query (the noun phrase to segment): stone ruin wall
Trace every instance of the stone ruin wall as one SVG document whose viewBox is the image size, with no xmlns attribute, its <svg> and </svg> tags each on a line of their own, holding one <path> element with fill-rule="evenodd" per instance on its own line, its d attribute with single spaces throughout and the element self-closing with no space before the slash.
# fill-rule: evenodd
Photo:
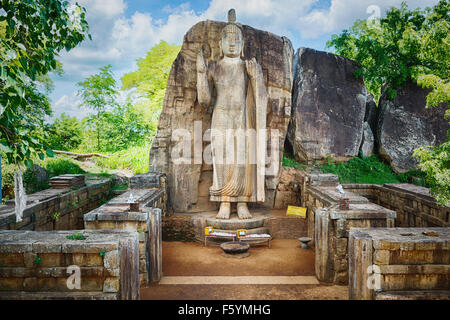
<svg viewBox="0 0 450 320">
<path fill-rule="evenodd" d="M 72 235 L 74 231 L 0 231 L 0 299 L 39 300 L 55 299 L 112 300 L 139 299 L 139 269 L 138 235 L 132 232 L 112 230 L 101 231 L 85 231 L 81 232 L 87 237 L 84 241 L 69 240 L 65 237 Z M 74 272 L 67 273 L 71 265 L 79 266 L 82 279 L 80 289 L 71 290 L 67 284 L 68 277 Z"/>
<path fill-rule="evenodd" d="M 216 210 L 219 204 L 209 201 L 209 188 L 212 183 L 212 166 L 205 164 L 174 164 L 171 160 L 171 154 L 178 141 L 172 141 L 172 132 L 177 129 L 186 129 L 193 139 L 194 121 L 200 121 L 202 125 L 202 135 L 211 126 L 212 109 L 205 110 L 198 104 L 196 88 L 196 57 L 199 50 L 203 48 L 205 57 L 212 61 L 217 61 L 220 55 L 219 48 L 220 33 L 225 24 L 224 22 L 204 21 L 193 26 L 185 36 L 181 50 L 171 69 L 158 127 L 158 132 L 153 142 L 150 154 L 150 171 L 163 173 L 167 175 L 168 192 L 168 204 L 176 212 L 196 212 Z M 280 134 L 277 142 L 280 150 L 278 162 L 281 169 L 282 152 L 291 113 L 291 94 L 293 78 L 292 68 L 293 58 L 293 49 L 290 41 L 286 38 L 252 28 L 246 25 L 242 26 L 244 38 L 244 51 L 245 59 L 255 58 L 262 67 L 268 94 L 267 129 L 278 129 Z M 278 176 L 266 176 L 266 201 L 264 206 L 273 208 L 275 199 L 275 193 L 278 183 Z M 271 140 L 268 142 L 268 156 L 270 157 Z M 204 141 L 202 146 L 204 150 L 210 142 Z"/>
<path fill-rule="evenodd" d="M 351 228 L 349 239 L 349 299 L 363 300 L 450 300 L 450 228 L 381 228 L 373 229 Z"/>
<path fill-rule="evenodd" d="M 382 185 L 352 184 L 344 185 L 345 189 L 362 195 L 368 198 L 372 202 L 397 212 L 396 227 L 450 227 L 450 206 L 444 207 L 438 204 L 430 194 L 429 189 L 409 184 L 388 184 Z"/>
<path fill-rule="evenodd" d="M 98 182 L 76 190 L 69 191 L 61 189 L 48 189 L 28 196 L 28 205 L 23 214 L 23 221 L 16 224 L 16 218 L 14 208 L 14 204 L 0 207 L 0 230 L 21 230 L 44 231 L 78 230 L 83 228 L 83 215 L 101 205 L 112 197 L 112 191 L 113 183 L 109 180 L 103 180 Z"/>
</svg>

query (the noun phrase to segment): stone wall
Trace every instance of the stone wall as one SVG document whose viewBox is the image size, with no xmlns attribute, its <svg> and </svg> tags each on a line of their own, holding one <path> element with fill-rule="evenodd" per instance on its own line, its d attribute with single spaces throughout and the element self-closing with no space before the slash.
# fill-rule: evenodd
<svg viewBox="0 0 450 320">
<path fill-rule="evenodd" d="M 109 180 L 102 179 L 90 182 L 88 185 L 77 190 L 65 189 L 48 189 L 28 196 L 28 204 L 23 214 L 23 221 L 17 224 L 14 209 L 14 205 L 4 205 L 0 206 L 0 230 L 26 230 L 41 231 L 83 229 L 83 214 L 88 212 L 101 205 L 110 199 L 112 195 L 111 191 L 113 183 Z"/>
<path fill-rule="evenodd" d="M 443 207 L 437 203 L 431 195 L 429 189 L 411 184 L 386 184 L 382 186 L 378 185 L 358 184 L 348 184 L 344 186 L 345 189 L 361 195 L 367 197 L 370 201 L 397 212 L 396 227 L 450 227 L 450 206 Z"/>
<path fill-rule="evenodd" d="M 348 240 L 350 227 L 393 227 L 396 215 L 395 212 L 371 203 L 355 203 L 350 205 L 348 210 L 342 210 L 336 205 L 326 208 L 317 209 L 315 213 L 315 266 L 316 276 L 319 281 L 344 285 L 348 284 Z"/>
<path fill-rule="evenodd" d="M 450 299 L 450 228 L 352 228 L 350 231 L 349 246 L 349 299 L 367 300 L 428 299 Z"/>
<path fill-rule="evenodd" d="M 23 231 L 0 231 L 0 299 L 66 299 L 99 299 L 104 300 L 139 299 L 139 269 L 138 236 L 136 232 L 114 231 L 82 231 L 55 231 L 45 232 Z M 68 287 L 68 278 L 75 273 L 70 266 L 80 268 L 80 289 Z M 85 236 L 86 240 L 70 240 L 66 237 L 78 232 Z"/>
<path fill-rule="evenodd" d="M 133 189 L 114 199 L 108 203 L 84 215 L 84 224 L 86 229 L 93 230 L 124 230 L 137 232 L 139 236 L 139 276 L 141 285 L 159 281 L 162 275 L 161 252 L 161 209 L 154 207 L 162 202 L 163 194 L 159 189 L 141 190 Z M 131 193 L 139 204 L 139 212 L 130 212 L 130 206 L 127 202 Z"/>
</svg>

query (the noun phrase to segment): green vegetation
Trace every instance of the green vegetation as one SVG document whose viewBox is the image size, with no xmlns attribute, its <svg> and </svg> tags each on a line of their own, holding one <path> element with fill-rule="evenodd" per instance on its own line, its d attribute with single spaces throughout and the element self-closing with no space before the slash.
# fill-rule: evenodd
<svg viewBox="0 0 450 320">
<path fill-rule="evenodd" d="M 52 159 L 45 161 L 44 166 L 47 171 L 48 171 L 50 178 L 53 177 L 65 174 L 84 174 L 85 172 L 82 168 L 72 161 L 68 159 L 60 158 L 56 158 L 58 159 Z"/>
<path fill-rule="evenodd" d="M 381 88 L 385 87 L 392 99 L 396 94 L 396 90 L 404 86 L 408 79 L 413 79 L 420 85 L 433 89 L 428 98 L 428 106 L 435 106 L 440 103 L 449 101 L 450 93 L 449 73 L 450 69 L 450 14 L 450 4 L 448 0 L 441 0 L 435 7 L 422 10 L 409 10 L 405 2 L 398 8 L 392 7 L 379 22 L 379 27 L 366 20 L 357 20 L 350 30 L 345 30 L 339 35 L 333 35 L 331 40 L 326 43 L 328 48 L 334 47 L 337 54 L 341 55 L 359 62 L 361 68 L 355 76 L 362 76 L 369 90 L 375 97 L 379 97 Z"/>
<path fill-rule="evenodd" d="M 77 83 L 80 88 L 79 93 L 83 101 L 80 106 L 94 111 L 95 113 L 84 119 L 82 123 L 85 133 L 83 137 L 83 143 L 81 147 L 84 151 L 111 152 L 115 152 L 126 149 L 133 146 L 141 145 L 150 136 L 150 125 L 143 120 L 144 116 L 129 102 L 122 104 L 117 102 L 119 93 L 117 87 L 110 65 L 101 68 L 99 73 L 87 78 L 84 82 Z M 96 143 L 91 143 L 96 139 Z"/>
<path fill-rule="evenodd" d="M 282 166 L 287 167 L 291 167 L 300 170 L 305 170 L 307 166 L 306 164 L 295 161 L 295 160 L 288 157 L 284 154 L 283 155 Z"/>
<path fill-rule="evenodd" d="M 417 149 L 414 154 L 420 161 L 419 167 L 427 174 L 427 182 L 431 187 L 431 192 L 436 195 L 436 200 L 444 206 L 450 202 L 450 139 L 447 139 L 447 141 L 441 145 L 436 147 L 425 147 Z"/>
<path fill-rule="evenodd" d="M 104 250 L 100 250 L 99 253 L 99 254 L 103 259 L 105 257 L 106 253 Z"/>
<path fill-rule="evenodd" d="M 46 94 L 39 89 L 41 83 L 48 89 L 52 86 L 47 74 L 52 71 L 57 71 L 59 67 L 56 58 L 61 50 L 65 49 L 69 51 L 83 41 L 88 31 L 88 25 L 85 19 L 85 9 L 77 5 L 70 5 L 68 1 L 53 0 L 19 1 L 3 0 L 0 3 L 3 13 L 0 18 L 0 105 L 3 109 L 0 115 L 0 151 L 5 153 L 8 163 L 15 164 L 25 163 L 30 169 L 34 159 L 44 159 L 46 155 L 50 157 L 54 155 L 45 143 L 44 116 L 52 114 Z M 48 22 L 51 16 L 51 23 Z"/>
<path fill-rule="evenodd" d="M 145 173 L 148 172 L 149 159 L 150 141 L 141 146 L 131 147 L 125 150 L 119 151 L 110 155 L 110 158 L 105 158 L 97 159 L 96 163 L 100 167 L 106 169 L 126 169 L 131 170 L 135 174 Z"/>
<path fill-rule="evenodd" d="M 38 256 L 35 256 L 33 262 L 34 264 L 39 265 L 42 263 L 42 258 Z"/>
<path fill-rule="evenodd" d="M 55 150 L 69 150 L 76 149 L 81 144 L 82 140 L 82 133 L 83 127 L 81 122 L 75 117 L 70 117 L 63 113 L 59 118 L 55 119 L 53 124 L 49 125 L 48 130 L 48 141 L 49 147 Z"/>
<path fill-rule="evenodd" d="M 77 233 L 70 235 L 66 236 L 67 239 L 72 240 L 84 240 L 88 237 L 84 236 L 82 233 Z"/>
<path fill-rule="evenodd" d="M 356 157 L 347 162 L 337 163 L 332 163 L 330 160 L 328 164 L 320 166 L 321 171 L 325 173 L 330 173 L 338 175 L 340 183 L 382 184 L 389 183 L 412 183 L 424 185 L 424 173 L 419 171 L 412 171 L 402 174 L 398 174 L 394 173 L 389 165 L 381 161 L 375 154 L 374 156 L 363 158 Z M 416 176 L 416 180 L 412 178 Z"/>
<path fill-rule="evenodd" d="M 58 212 L 53 213 L 51 216 L 53 221 L 54 219 L 54 221 L 58 220 L 61 214 Z"/>
<path fill-rule="evenodd" d="M 413 80 L 420 86 L 431 89 L 427 97 L 426 108 L 446 104 L 445 119 L 450 118 L 450 111 L 448 107 L 450 100 L 450 4 L 449 0 L 441 0 L 435 7 L 422 10 L 409 10 L 405 2 L 398 8 L 392 8 L 387 12 L 385 17 L 379 20 L 379 26 L 360 20 L 356 21 L 350 30 L 345 30 L 339 35 L 333 35 L 327 46 L 335 48 L 337 54 L 344 56 L 357 61 L 361 67 L 355 76 L 362 76 L 368 89 L 377 99 L 381 94 L 388 93 L 390 98 L 394 98 L 398 89 L 405 85 L 408 80 Z M 420 161 L 419 166 L 426 174 L 426 181 L 437 201 L 444 205 L 450 202 L 450 132 L 447 132 L 447 142 L 439 146 L 418 148 L 413 155 Z M 345 169 L 329 168 L 329 170 L 338 170 L 345 177 Z"/>
<path fill-rule="evenodd" d="M 162 40 L 158 45 L 154 46 L 147 54 L 145 58 L 137 59 L 138 70 L 124 75 L 122 78 L 122 90 L 137 89 L 137 93 L 140 99 L 135 104 L 136 109 L 140 111 L 144 116 L 145 121 L 149 124 L 152 132 L 156 133 L 158 119 L 161 111 L 167 83 L 172 64 L 181 49 L 181 46 L 171 45 Z"/>
</svg>

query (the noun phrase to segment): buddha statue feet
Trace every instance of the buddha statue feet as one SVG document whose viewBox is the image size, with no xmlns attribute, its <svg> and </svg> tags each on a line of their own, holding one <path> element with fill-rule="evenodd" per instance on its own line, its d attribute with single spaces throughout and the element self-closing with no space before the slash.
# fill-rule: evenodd
<svg viewBox="0 0 450 320">
<path fill-rule="evenodd" d="M 251 219 L 252 217 L 252 216 L 249 211 L 247 204 L 248 203 L 238 203 L 237 206 L 237 212 L 240 219 Z"/>
<path fill-rule="evenodd" d="M 222 202 L 220 206 L 219 212 L 216 217 L 216 219 L 228 219 L 230 218 L 231 208 L 231 203 L 227 202 Z"/>
</svg>

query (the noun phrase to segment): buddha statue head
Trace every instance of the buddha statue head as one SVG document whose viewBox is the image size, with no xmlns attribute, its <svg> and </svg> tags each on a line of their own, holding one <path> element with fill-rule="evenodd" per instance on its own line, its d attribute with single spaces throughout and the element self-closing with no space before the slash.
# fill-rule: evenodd
<svg viewBox="0 0 450 320">
<path fill-rule="evenodd" d="M 231 58 L 244 57 L 243 48 L 244 50 L 244 43 L 242 31 L 236 23 L 236 14 L 234 9 L 231 9 L 228 13 L 228 23 L 222 30 L 221 35 L 221 39 L 219 43 L 221 53 L 221 57 L 225 56 Z"/>
</svg>

